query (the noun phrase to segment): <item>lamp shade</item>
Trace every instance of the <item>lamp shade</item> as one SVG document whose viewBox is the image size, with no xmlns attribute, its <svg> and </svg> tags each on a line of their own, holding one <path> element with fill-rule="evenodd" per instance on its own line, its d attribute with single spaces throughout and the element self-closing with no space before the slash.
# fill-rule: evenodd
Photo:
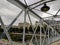
<svg viewBox="0 0 60 45">
<path fill-rule="evenodd" d="M 45 4 L 44 5 L 41 9 L 42 12 L 46 12 L 51 8 Z"/>
</svg>

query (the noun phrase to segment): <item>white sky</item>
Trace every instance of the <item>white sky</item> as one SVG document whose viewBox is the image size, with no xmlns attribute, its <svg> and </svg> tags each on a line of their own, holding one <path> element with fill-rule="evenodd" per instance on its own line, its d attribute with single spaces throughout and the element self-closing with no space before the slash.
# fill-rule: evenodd
<svg viewBox="0 0 60 45">
<path fill-rule="evenodd" d="M 21 9 L 10 3 L 6 0 L 0 0 L 0 15 L 2 18 L 5 25 L 7 24 L 7 25 L 11 23 L 14 18 L 18 15 L 21 10 Z M 49 6 L 50 6 L 51 9 L 47 12 L 49 13 L 54 14 L 58 11 L 59 8 L 60 10 L 60 0 L 59 0 L 46 4 Z M 15 25 L 18 25 L 19 22 L 23 22 L 24 17 L 24 13 L 22 13 L 22 14 L 15 23 Z M 41 17 L 46 17 L 51 15 L 47 14 L 46 14 L 40 11 L 33 10 L 38 14 L 40 14 Z M 38 0 L 26 0 L 27 4 L 29 5 L 35 2 L 40 1 Z M 34 23 L 37 19 L 32 17 L 31 15 L 32 22 Z M 36 8 L 39 9 L 42 7 L 40 6 L 38 7 Z M 27 22 L 29 22 L 28 18 L 27 17 Z M 24 4 L 24 0 L 20 0 L 23 2 Z M 60 13 L 59 12 L 59 14 L 60 14 Z"/>
</svg>

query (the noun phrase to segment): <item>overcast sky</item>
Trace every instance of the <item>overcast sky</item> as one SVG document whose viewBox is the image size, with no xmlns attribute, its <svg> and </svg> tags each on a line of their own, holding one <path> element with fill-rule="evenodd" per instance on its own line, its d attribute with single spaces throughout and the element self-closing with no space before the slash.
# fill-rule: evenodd
<svg viewBox="0 0 60 45">
<path fill-rule="evenodd" d="M 21 10 L 21 9 L 10 3 L 6 0 L 0 0 L 0 15 L 2 18 L 5 25 L 8 24 L 10 24 L 14 18 L 18 15 Z M 48 12 L 52 14 L 55 14 L 56 13 L 59 8 L 60 10 L 60 0 L 59 0 L 46 4 L 49 5 L 51 8 Z M 13 24 L 18 25 L 19 22 L 23 22 L 24 16 L 24 12 L 23 12 L 16 22 Z M 40 14 L 41 17 L 46 17 L 50 14 L 47 14 L 34 10 L 36 12 L 39 14 Z M 35 2 L 40 1 L 38 0 L 26 0 L 27 4 L 29 5 Z M 33 23 L 37 20 L 38 19 L 36 19 L 32 17 L 31 18 Z M 40 9 L 42 7 L 40 6 L 36 9 Z M 24 0 L 20 0 L 23 2 L 24 4 Z M 27 22 L 29 22 L 28 19 L 27 17 Z M 59 14 L 60 14 L 60 13 L 59 12 Z"/>
</svg>

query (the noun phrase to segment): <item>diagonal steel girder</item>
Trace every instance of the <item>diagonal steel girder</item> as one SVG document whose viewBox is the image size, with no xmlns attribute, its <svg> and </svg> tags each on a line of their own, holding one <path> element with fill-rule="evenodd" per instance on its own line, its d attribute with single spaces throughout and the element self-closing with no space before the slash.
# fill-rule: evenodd
<svg viewBox="0 0 60 45">
<path fill-rule="evenodd" d="M 10 36 L 3 22 L 1 16 L 0 18 L 0 22 L 3 29 L 8 39 L 11 44 L 12 45 L 13 45 L 13 41 L 12 41 Z"/>
<path fill-rule="evenodd" d="M 9 2 L 20 8 L 24 11 L 28 8 L 29 12 L 31 15 L 39 20 L 41 20 L 47 25 L 54 30 L 50 25 L 48 25 L 46 21 L 36 13 L 29 7 L 21 2 L 20 0 L 6 0 Z M 58 35 L 58 32 L 57 33 Z"/>
</svg>

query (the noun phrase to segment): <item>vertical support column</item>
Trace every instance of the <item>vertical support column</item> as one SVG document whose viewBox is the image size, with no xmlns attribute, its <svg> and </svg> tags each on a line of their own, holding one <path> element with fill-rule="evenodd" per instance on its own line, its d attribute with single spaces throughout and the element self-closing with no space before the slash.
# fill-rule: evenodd
<svg viewBox="0 0 60 45">
<path fill-rule="evenodd" d="M 40 45 L 43 45 L 42 42 L 43 44 L 42 39 L 42 27 L 43 23 L 44 23 L 42 19 L 39 20 L 40 26 Z"/>
<path fill-rule="evenodd" d="M 25 45 L 25 31 L 26 19 L 26 11 L 25 9 L 24 21 L 23 32 L 23 45 Z"/>
<path fill-rule="evenodd" d="M 50 42 L 49 37 L 49 26 L 47 26 L 48 34 L 48 42 Z"/>
<path fill-rule="evenodd" d="M 40 45 L 42 44 L 42 40 L 41 35 L 42 37 L 41 28 L 41 24 L 40 26 Z"/>
<path fill-rule="evenodd" d="M 31 43 L 35 35 L 35 39 L 37 43 L 37 45 L 38 45 L 38 43 L 37 38 L 35 34 L 38 26 L 37 26 L 35 30 L 33 27 L 32 22 L 28 11 L 27 14 L 28 12 L 28 16 L 31 26 L 32 24 L 32 28 L 34 35 L 33 33 L 31 40 L 30 41 Z"/>
</svg>

